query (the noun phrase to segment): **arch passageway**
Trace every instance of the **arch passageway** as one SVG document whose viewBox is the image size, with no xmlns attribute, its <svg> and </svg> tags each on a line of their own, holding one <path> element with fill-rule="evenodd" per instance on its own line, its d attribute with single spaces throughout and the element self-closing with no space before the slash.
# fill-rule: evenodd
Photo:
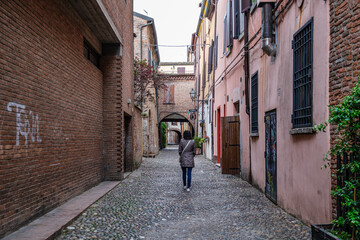
<svg viewBox="0 0 360 240">
<path fill-rule="evenodd" d="M 194 74 L 161 74 L 157 76 L 166 87 L 160 90 L 158 94 L 158 106 L 159 120 L 160 124 L 163 123 L 167 123 L 168 130 L 173 131 L 177 130 L 180 134 L 180 139 L 183 131 L 188 130 L 194 135 L 195 119 L 192 119 L 190 115 L 195 106 L 191 99 L 189 94 L 191 90 L 195 87 L 195 81 Z M 159 128 L 160 134 L 158 135 L 163 136 L 162 132 L 162 128 Z M 175 140 L 168 142 L 172 145 Z M 163 144 L 163 138 L 159 141 Z"/>
</svg>

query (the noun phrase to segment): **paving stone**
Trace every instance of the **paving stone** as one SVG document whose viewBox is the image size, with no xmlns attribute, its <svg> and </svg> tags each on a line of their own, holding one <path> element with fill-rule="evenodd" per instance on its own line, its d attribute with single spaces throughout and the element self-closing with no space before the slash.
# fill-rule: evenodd
<svg viewBox="0 0 360 240">
<path fill-rule="evenodd" d="M 193 170 L 192 188 L 190 192 L 183 191 L 181 177 L 182 173 L 178 161 L 177 149 L 165 149 L 155 158 L 144 159 L 141 167 L 78 217 L 71 225 L 64 229 L 58 239 L 311 239 L 310 228 L 272 203 L 263 194 L 246 182 L 236 176 L 228 175 L 222 175 L 219 168 L 201 156 L 196 156 L 196 166 Z"/>
</svg>

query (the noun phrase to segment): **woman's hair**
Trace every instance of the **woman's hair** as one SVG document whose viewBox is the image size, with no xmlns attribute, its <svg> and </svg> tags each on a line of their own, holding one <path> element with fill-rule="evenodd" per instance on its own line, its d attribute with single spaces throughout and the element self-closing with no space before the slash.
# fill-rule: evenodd
<svg viewBox="0 0 360 240">
<path fill-rule="evenodd" d="M 185 140 L 191 140 L 191 135 L 190 131 L 184 131 L 183 136 Z"/>
</svg>

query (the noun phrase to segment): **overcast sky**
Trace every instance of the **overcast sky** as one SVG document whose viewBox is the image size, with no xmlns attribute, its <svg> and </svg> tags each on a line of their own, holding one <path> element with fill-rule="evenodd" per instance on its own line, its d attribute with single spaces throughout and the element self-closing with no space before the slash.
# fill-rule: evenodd
<svg viewBox="0 0 360 240">
<path fill-rule="evenodd" d="M 200 12 L 199 4 L 202 0 L 134 0 L 134 11 L 147 16 L 154 18 L 159 45 L 191 45 L 191 36 L 196 30 Z M 160 62 L 183 62 L 187 60 L 187 47 L 159 47 L 160 57 Z"/>
</svg>

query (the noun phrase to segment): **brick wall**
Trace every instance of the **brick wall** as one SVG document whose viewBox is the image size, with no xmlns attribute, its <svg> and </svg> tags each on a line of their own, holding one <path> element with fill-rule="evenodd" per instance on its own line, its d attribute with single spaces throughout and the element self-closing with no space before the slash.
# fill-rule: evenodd
<svg viewBox="0 0 360 240">
<path fill-rule="evenodd" d="M 341 102 L 344 96 L 348 95 L 358 78 L 360 71 L 360 3 L 355 0 L 330 0 L 330 32 L 331 36 L 330 51 L 330 74 L 329 85 L 330 105 L 335 105 Z M 334 145 L 334 140 L 337 135 L 335 126 L 331 126 L 331 145 Z M 333 217 L 336 218 L 336 202 L 333 198 Z M 332 165 L 332 172 L 334 172 L 336 167 L 336 162 L 333 158 Z M 336 187 L 336 178 L 332 177 L 332 187 Z"/>
<path fill-rule="evenodd" d="M 123 74 L 129 79 L 132 72 L 132 63 L 124 66 L 121 56 L 106 56 L 101 59 L 101 71 L 83 56 L 83 38 L 85 37 L 100 54 L 103 46 L 67 1 L 45 0 L 14 0 L 0 2 L 0 136 L 0 237 L 52 209 L 70 198 L 79 194 L 100 182 L 104 177 L 120 179 L 123 165 L 122 145 L 123 123 Z M 109 10 L 113 4 L 121 8 L 117 1 L 105 1 Z M 124 57 L 132 59 L 132 47 L 130 51 L 123 50 Z M 122 24 L 130 24 L 119 20 L 116 24 L 120 33 Z M 131 4 L 126 11 L 132 13 L 132 1 L 126 1 Z M 104 176 L 104 161 L 108 171 Z M 131 41 L 124 36 L 124 43 Z M 117 15 L 110 12 L 111 17 Z M 103 107 L 103 93 L 105 97 Z"/>
<path fill-rule="evenodd" d="M 129 0 L 104 0 L 102 1 L 115 25 L 121 34 L 123 47 L 122 52 L 122 74 L 124 80 L 122 84 L 123 90 L 123 111 L 127 113 L 128 115 L 132 115 L 133 110 L 132 105 L 133 72 L 133 60 L 132 62 L 134 52 L 133 49 L 134 44 L 133 29 L 133 1 Z M 128 104 L 128 100 L 131 100 L 130 104 Z"/>
<path fill-rule="evenodd" d="M 159 122 L 164 118 L 172 113 L 177 113 L 188 119 L 187 120 L 191 123 L 194 128 L 195 126 L 195 122 L 191 120 L 188 113 L 189 109 L 195 109 L 194 105 L 190 97 L 190 93 L 191 89 L 195 87 L 195 78 L 193 74 L 177 75 L 179 74 L 166 74 L 162 75 L 158 75 L 163 84 L 170 83 L 175 85 L 174 92 L 174 104 L 164 104 L 164 93 L 165 95 L 164 89 L 159 89 L 159 113 L 160 117 Z"/>
<path fill-rule="evenodd" d="M 135 107 L 134 110 L 133 119 L 134 123 L 133 134 L 134 147 L 133 145 L 134 151 L 133 149 L 134 155 L 133 154 L 134 161 L 134 166 L 135 168 L 139 167 L 142 162 L 143 150 L 143 146 L 142 123 L 142 119 L 141 112 L 142 112 L 139 108 Z"/>
<path fill-rule="evenodd" d="M 103 151 L 105 180 L 119 180 L 123 179 L 124 165 L 124 149 L 123 147 L 124 119 L 122 107 L 121 68 L 121 57 L 113 56 L 102 57 L 101 63 L 104 74 L 104 94 L 103 99 L 104 103 L 103 114 Z"/>
<path fill-rule="evenodd" d="M 132 118 L 134 109 L 133 100 L 133 58 L 134 54 L 133 19 L 133 0 L 104 0 L 102 1 L 115 25 L 121 34 L 122 40 L 122 51 L 121 72 L 121 79 L 116 86 L 115 84 L 113 87 L 121 86 L 122 90 L 116 94 L 118 95 L 116 114 L 118 114 L 118 124 L 122 124 L 116 127 L 116 131 L 121 131 L 121 133 L 116 133 L 117 137 L 116 151 L 118 156 L 116 159 L 123 165 L 121 171 L 130 171 L 134 163 L 133 152 L 133 120 Z M 126 134 L 126 157 L 124 154 L 123 143 L 119 143 L 125 140 L 118 137 L 123 134 Z M 126 116 L 126 121 L 120 120 Z M 120 112 L 122 112 L 122 116 L 120 117 Z M 123 168 L 125 163 L 126 169 Z M 113 177 L 109 178 L 113 180 Z"/>
</svg>

